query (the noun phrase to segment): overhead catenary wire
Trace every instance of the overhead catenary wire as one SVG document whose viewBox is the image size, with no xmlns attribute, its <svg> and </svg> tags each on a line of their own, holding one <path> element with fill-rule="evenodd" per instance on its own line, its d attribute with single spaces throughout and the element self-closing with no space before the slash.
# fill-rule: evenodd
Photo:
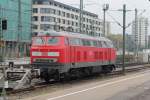
<svg viewBox="0 0 150 100">
<path fill-rule="evenodd" d="M 118 21 L 111 15 L 107 12 L 108 15 L 113 19 L 115 23 L 119 25 L 121 27 L 123 27 L 119 21 Z"/>
</svg>

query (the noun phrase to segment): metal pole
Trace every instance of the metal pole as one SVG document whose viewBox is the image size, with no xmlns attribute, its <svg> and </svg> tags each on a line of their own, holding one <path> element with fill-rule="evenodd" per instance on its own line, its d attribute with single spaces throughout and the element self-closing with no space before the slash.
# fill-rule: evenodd
<svg viewBox="0 0 150 100">
<path fill-rule="evenodd" d="M 19 56 L 20 53 L 20 36 L 22 28 L 21 30 L 22 27 L 21 22 L 21 0 L 18 0 L 18 30 L 17 43 L 17 48 L 18 58 L 20 55 Z"/>
<path fill-rule="evenodd" d="M 135 48 L 136 46 L 135 51 L 135 56 L 137 60 L 138 54 L 138 44 L 139 46 L 138 41 L 138 35 L 137 31 L 138 27 L 137 28 L 138 24 L 137 26 L 138 22 L 137 18 L 138 14 L 137 16 L 138 12 L 138 11 L 139 10 L 135 9 L 135 37 L 134 35 L 135 41 Z"/>
<path fill-rule="evenodd" d="M 82 26 L 83 14 L 83 0 L 80 0 L 80 14 L 79 23 L 80 31 L 80 35 L 82 32 Z"/>
<path fill-rule="evenodd" d="M 31 14 L 30 12 L 31 16 L 30 22 L 31 20 L 30 24 L 31 22 L 31 27 L 30 25 L 31 29 L 30 38 L 29 37 L 30 41 L 30 42 L 27 47 L 29 49 L 30 47 L 31 42 L 32 44 L 32 40 L 33 28 L 32 30 L 33 26 L 32 20 L 33 10 L 33 4 L 32 0 L 31 1 Z M 29 50 L 28 50 L 27 51 L 29 54 Z M 26 54 L 27 56 L 29 55 L 27 54 Z"/>
<path fill-rule="evenodd" d="M 126 25 L 126 5 L 124 3 L 123 8 L 123 62 L 122 71 L 124 75 L 125 73 L 125 39 Z"/>
<path fill-rule="evenodd" d="M 103 32 L 104 36 L 106 36 L 105 31 L 106 17 L 105 19 L 106 15 L 106 10 L 107 9 L 103 8 L 103 19 L 104 17 L 103 22 Z"/>
<path fill-rule="evenodd" d="M 106 36 L 107 36 L 106 33 L 106 12 L 109 8 L 109 4 L 104 4 L 103 7 L 103 35 Z"/>
</svg>

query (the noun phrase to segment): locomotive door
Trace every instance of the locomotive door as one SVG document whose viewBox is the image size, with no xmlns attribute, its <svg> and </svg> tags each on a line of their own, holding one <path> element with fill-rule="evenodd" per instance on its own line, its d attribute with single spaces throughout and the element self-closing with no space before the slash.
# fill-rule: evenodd
<svg viewBox="0 0 150 100">
<path fill-rule="evenodd" d="M 109 48 L 108 47 L 108 52 L 109 58 L 108 56 L 109 64 L 111 63 L 111 55 L 112 57 L 111 53 L 111 49 Z"/>
<path fill-rule="evenodd" d="M 75 57 L 76 59 L 75 51 L 75 47 L 74 46 L 70 46 L 70 63 L 71 61 L 72 65 L 75 65 Z"/>
</svg>

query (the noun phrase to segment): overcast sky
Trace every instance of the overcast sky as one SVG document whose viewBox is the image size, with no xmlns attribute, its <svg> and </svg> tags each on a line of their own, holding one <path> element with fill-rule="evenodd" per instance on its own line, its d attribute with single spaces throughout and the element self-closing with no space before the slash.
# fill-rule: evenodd
<svg viewBox="0 0 150 100">
<path fill-rule="evenodd" d="M 112 10 L 122 9 L 123 4 L 126 4 L 127 5 L 127 9 L 130 10 L 134 10 L 136 7 L 138 10 L 138 12 L 139 14 L 143 12 L 144 9 L 146 9 L 146 12 L 141 15 L 148 18 L 150 18 L 150 4 L 149 0 L 83 0 L 85 5 L 84 6 L 84 10 L 85 10 L 98 14 L 100 19 L 102 19 L 103 18 L 102 5 L 106 3 L 108 3 L 110 7 L 109 9 Z M 112 32 L 116 34 L 118 33 L 122 33 L 122 28 L 116 24 L 112 18 L 113 17 L 115 19 L 122 24 L 122 12 L 116 11 L 108 11 L 107 14 L 107 20 L 111 21 L 112 22 L 111 24 Z M 55 0 L 66 4 L 67 4 L 77 7 L 79 7 L 79 4 L 80 0 Z M 127 13 L 127 24 L 133 21 L 131 20 L 134 20 L 134 13 L 135 15 L 134 11 L 131 11 Z M 131 34 L 131 27 L 127 29 L 127 33 Z M 111 15 L 112 17 L 110 17 Z"/>
</svg>

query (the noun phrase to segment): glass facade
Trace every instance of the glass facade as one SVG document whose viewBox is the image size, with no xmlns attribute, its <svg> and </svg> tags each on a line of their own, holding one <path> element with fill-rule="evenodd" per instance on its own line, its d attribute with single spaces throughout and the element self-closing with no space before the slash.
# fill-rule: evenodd
<svg viewBox="0 0 150 100">
<path fill-rule="evenodd" d="M 21 8 L 22 9 L 18 10 L 19 9 L 18 2 L 19 0 L 6 0 L 0 0 L 0 18 L 2 19 L 6 19 L 8 24 L 8 26 L 6 27 L 8 27 L 6 31 L 3 31 L 3 36 L 4 40 L 9 41 L 17 41 L 18 39 L 18 37 L 21 42 L 30 42 L 31 34 L 31 12 L 32 14 L 31 9 L 31 0 L 21 0 L 19 1 L 21 1 Z M 18 26 L 20 26 L 20 30 L 19 28 Z M 21 12 L 20 14 L 18 13 Z"/>
<path fill-rule="evenodd" d="M 26 56 L 30 46 L 31 40 L 31 31 L 32 31 L 31 27 L 32 23 L 31 25 L 32 6 L 32 0 L 0 0 L 0 19 L 3 20 L 7 20 L 7 30 L 0 30 L 0 35 L 1 33 L 2 37 L 1 39 L 4 40 L 4 45 L 3 49 L 5 57 L 21 57 Z M 2 29 L 1 25 L 0 24 L 0 29 Z"/>
</svg>

